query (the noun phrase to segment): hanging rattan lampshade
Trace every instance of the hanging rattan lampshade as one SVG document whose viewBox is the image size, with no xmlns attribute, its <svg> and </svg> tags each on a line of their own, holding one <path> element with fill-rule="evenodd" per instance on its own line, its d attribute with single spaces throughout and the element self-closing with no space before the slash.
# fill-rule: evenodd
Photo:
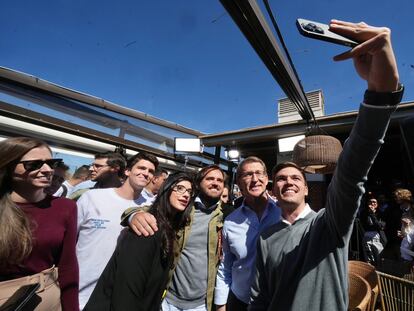
<svg viewBox="0 0 414 311">
<path fill-rule="evenodd" d="M 301 167 L 308 173 L 329 174 L 333 173 L 340 153 L 341 153 L 342 149 L 340 141 L 334 137 L 326 135 L 312 135 L 306 137 L 298 142 L 295 146 L 293 152 L 293 161 Z"/>
</svg>

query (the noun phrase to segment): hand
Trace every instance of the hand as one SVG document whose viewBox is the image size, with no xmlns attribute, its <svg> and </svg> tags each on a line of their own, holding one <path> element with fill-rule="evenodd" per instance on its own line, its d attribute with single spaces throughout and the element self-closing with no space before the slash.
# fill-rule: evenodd
<svg viewBox="0 0 414 311">
<path fill-rule="evenodd" d="M 226 311 L 226 305 L 216 305 L 216 311 Z"/>
<path fill-rule="evenodd" d="M 352 58 L 356 69 L 361 78 L 367 81 L 369 90 L 379 92 L 391 92 L 396 91 L 398 87 L 399 77 L 397 66 L 391 43 L 391 30 L 385 27 L 375 27 L 367 25 L 363 22 L 359 23 L 353 23 L 335 20 L 331 20 L 330 27 L 331 31 L 349 38 L 361 43 L 351 50 L 333 57 L 335 61 L 340 61 Z"/>
<path fill-rule="evenodd" d="M 135 213 L 129 224 L 130 228 L 139 236 L 143 235 L 145 236 L 154 235 L 155 232 L 158 231 L 157 222 L 155 218 L 152 214 L 145 212 L 140 212 Z"/>
</svg>

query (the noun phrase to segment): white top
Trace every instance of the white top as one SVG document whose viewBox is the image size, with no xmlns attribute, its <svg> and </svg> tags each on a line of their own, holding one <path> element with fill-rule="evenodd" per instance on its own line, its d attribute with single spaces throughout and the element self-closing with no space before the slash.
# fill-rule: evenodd
<svg viewBox="0 0 414 311">
<path fill-rule="evenodd" d="M 300 219 L 304 218 L 312 211 L 309 205 L 306 203 L 304 210 L 296 217 L 293 223 Z M 282 222 L 288 225 L 292 225 L 293 224 L 288 221 L 282 216 L 281 217 Z"/>
<path fill-rule="evenodd" d="M 63 193 L 64 190 L 62 186 L 63 186 L 64 185 L 67 189 L 67 193 L 66 193 L 65 197 L 67 197 L 71 194 L 74 187 L 69 182 L 65 180 L 62 184 L 62 185 L 53 195 L 53 196 L 57 197 L 61 197 Z"/>
<path fill-rule="evenodd" d="M 76 250 L 79 266 L 80 279 L 79 282 L 79 297 L 80 309 L 82 310 L 86 304 L 99 278 L 115 249 L 118 237 L 123 228 L 120 224 L 121 216 L 124 211 L 130 207 L 141 205 L 143 200 L 141 196 L 136 200 L 128 200 L 121 197 L 115 192 L 115 188 L 108 188 L 106 189 L 93 189 L 88 191 L 81 196 L 77 202 L 78 210 L 78 240 Z"/>
<path fill-rule="evenodd" d="M 71 193 L 73 193 L 79 190 L 84 189 L 93 188 L 96 183 L 96 182 L 91 180 L 87 180 L 78 184 L 73 188 Z"/>
</svg>

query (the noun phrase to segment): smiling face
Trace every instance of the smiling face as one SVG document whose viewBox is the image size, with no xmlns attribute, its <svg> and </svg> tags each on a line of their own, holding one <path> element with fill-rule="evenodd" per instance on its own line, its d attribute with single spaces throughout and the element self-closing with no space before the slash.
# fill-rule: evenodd
<svg viewBox="0 0 414 311">
<path fill-rule="evenodd" d="M 308 188 L 306 184 L 305 180 L 302 174 L 299 170 L 294 167 L 285 167 L 277 172 L 275 176 L 273 181 L 274 185 L 273 192 L 277 199 L 279 204 L 282 208 L 287 207 L 296 208 L 305 205 L 305 198 L 308 194 Z"/>
<path fill-rule="evenodd" d="M 368 204 L 369 209 L 374 212 L 377 210 L 378 204 L 377 200 L 375 199 L 369 199 Z"/>
<path fill-rule="evenodd" d="M 218 200 L 221 196 L 223 191 L 224 185 L 224 178 L 223 174 L 220 170 L 214 169 L 210 171 L 209 171 L 201 181 L 199 186 L 201 191 L 202 195 L 211 200 Z"/>
<path fill-rule="evenodd" d="M 35 188 L 35 189 L 44 188 L 50 186 L 53 174 L 53 169 L 49 165 L 45 163 L 38 169 L 30 171 L 25 169 L 24 165 L 22 163 L 18 163 L 15 168 L 13 175 L 13 182 L 14 184 L 26 187 L 28 191 L 29 190 Z M 43 160 L 47 160 L 53 158 L 50 151 L 47 147 L 43 146 L 41 147 L 33 148 L 22 157 L 19 161 Z"/>
<path fill-rule="evenodd" d="M 127 181 L 131 186 L 135 190 L 133 191 L 142 190 L 150 182 L 153 177 L 155 171 L 155 167 L 153 163 L 147 160 L 142 159 L 133 165 L 131 169 L 126 169 L 125 174 L 127 177 Z"/>
<path fill-rule="evenodd" d="M 238 179 L 238 185 L 245 198 L 258 198 L 266 194 L 266 187 L 268 183 L 268 178 L 267 173 L 263 165 L 259 162 L 249 162 L 244 164 L 240 171 Z"/>
<path fill-rule="evenodd" d="M 175 186 L 174 186 L 170 195 L 169 201 L 171 205 L 172 208 L 178 212 L 181 212 L 185 210 L 189 203 L 191 199 L 193 191 L 192 186 L 192 185 L 189 181 L 185 180 L 178 182 Z"/>
</svg>

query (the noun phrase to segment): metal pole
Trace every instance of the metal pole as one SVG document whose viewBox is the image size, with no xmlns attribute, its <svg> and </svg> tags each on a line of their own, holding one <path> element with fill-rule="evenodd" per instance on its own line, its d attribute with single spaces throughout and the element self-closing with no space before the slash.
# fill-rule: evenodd
<svg viewBox="0 0 414 311">
<path fill-rule="evenodd" d="M 216 165 L 220 164 L 220 158 L 221 150 L 221 146 L 216 146 L 215 149 L 215 151 L 214 164 L 218 164 Z"/>
</svg>

